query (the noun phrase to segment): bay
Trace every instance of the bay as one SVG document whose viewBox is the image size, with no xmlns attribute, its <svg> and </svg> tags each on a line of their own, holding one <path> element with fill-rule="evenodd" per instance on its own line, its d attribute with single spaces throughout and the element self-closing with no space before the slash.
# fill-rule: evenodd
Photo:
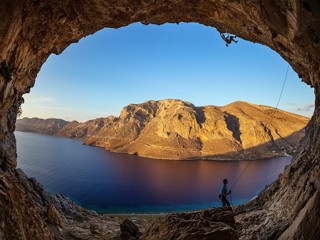
<svg viewBox="0 0 320 240">
<path fill-rule="evenodd" d="M 221 204 L 218 197 L 221 183 L 224 178 L 229 179 L 229 188 L 232 188 L 232 194 L 228 197 L 232 205 L 244 203 L 256 196 L 268 184 L 272 183 L 291 161 L 292 156 L 253 161 L 230 161 L 177 161 L 157 159 L 150 159 L 131 155 L 114 153 L 95 147 L 83 145 L 80 140 L 16 131 L 15 134 L 17 141 L 18 165 L 29 177 L 35 177 L 52 194 L 61 193 L 73 200 L 83 207 L 105 213 L 141 213 L 170 212 L 203 209 L 213 207 L 219 207 Z"/>
</svg>

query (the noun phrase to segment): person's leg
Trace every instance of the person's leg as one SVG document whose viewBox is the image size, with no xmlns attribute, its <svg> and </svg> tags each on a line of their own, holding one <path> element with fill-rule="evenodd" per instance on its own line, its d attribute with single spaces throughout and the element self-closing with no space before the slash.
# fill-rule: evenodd
<svg viewBox="0 0 320 240">
<path fill-rule="evenodd" d="M 239 41 L 235 40 L 235 38 L 237 37 L 231 37 L 230 40 L 236 43 Z"/>
<path fill-rule="evenodd" d="M 225 207 L 227 204 L 227 200 L 225 196 L 222 196 L 221 199 L 222 203 L 222 207 Z"/>
<path fill-rule="evenodd" d="M 225 204 L 229 207 L 230 207 L 230 203 L 225 197 Z"/>
</svg>

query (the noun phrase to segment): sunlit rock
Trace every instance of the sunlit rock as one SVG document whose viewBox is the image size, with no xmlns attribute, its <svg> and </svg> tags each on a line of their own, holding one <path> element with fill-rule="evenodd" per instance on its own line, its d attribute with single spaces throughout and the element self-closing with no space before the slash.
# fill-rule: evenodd
<svg viewBox="0 0 320 240">
<path fill-rule="evenodd" d="M 304 82 L 315 88 L 315 112 L 307 128 L 305 138 L 299 152 L 291 164 L 271 187 L 266 188 L 257 199 L 243 208 L 242 217 L 255 216 L 253 224 L 248 225 L 241 221 L 240 239 L 277 239 L 318 239 L 320 234 L 318 211 L 319 207 L 320 169 L 320 106 L 320 59 L 320 27 L 319 1 L 315 0 L 300 1 L 296 0 L 284 1 L 230 1 L 221 0 L 213 1 L 153 1 L 149 0 L 135 1 L 107 1 L 103 0 L 87 1 L 69 0 L 65 1 L 11 0 L 1 0 L 0 5 L 0 156 L 1 173 L 0 190 L 0 205 L 2 210 L 0 217 L 0 239 L 53 239 L 53 234 L 46 225 L 41 214 L 34 210 L 36 203 L 30 199 L 30 193 L 21 185 L 16 185 L 16 179 L 11 172 L 16 166 L 16 144 L 14 136 L 15 123 L 22 99 L 22 95 L 29 92 L 42 65 L 51 53 L 59 54 L 72 43 L 105 27 L 117 28 L 136 22 L 160 24 L 168 22 L 195 22 L 215 27 L 222 32 L 230 32 L 244 39 L 266 45 L 277 52 L 288 61 Z M 269 227 L 262 227 L 267 223 Z"/>
</svg>

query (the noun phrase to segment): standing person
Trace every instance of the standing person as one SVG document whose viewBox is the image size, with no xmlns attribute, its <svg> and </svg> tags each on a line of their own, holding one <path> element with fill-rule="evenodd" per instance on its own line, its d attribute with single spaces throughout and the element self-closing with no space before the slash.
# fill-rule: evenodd
<svg viewBox="0 0 320 240">
<path fill-rule="evenodd" d="M 229 207 L 230 207 L 230 203 L 227 199 L 227 195 L 231 194 L 231 190 L 228 191 L 227 188 L 228 181 L 229 180 L 225 179 L 223 180 L 223 184 L 220 189 L 220 194 L 219 196 L 222 202 L 222 206 L 225 207 L 227 205 Z"/>
</svg>

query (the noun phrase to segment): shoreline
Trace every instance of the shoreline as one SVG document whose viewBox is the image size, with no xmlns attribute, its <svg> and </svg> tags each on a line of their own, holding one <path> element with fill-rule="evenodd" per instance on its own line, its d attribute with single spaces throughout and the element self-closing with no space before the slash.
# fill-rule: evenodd
<svg viewBox="0 0 320 240">
<path fill-rule="evenodd" d="M 220 157 L 210 156 L 198 157 L 180 158 L 165 158 L 163 157 L 161 158 L 149 156 L 145 156 L 137 154 L 133 154 L 125 152 L 119 152 L 111 150 L 106 149 L 103 147 L 94 145 L 86 144 L 85 143 L 82 138 L 72 138 L 59 135 L 46 134 L 32 131 L 26 131 L 16 130 L 14 131 L 26 133 L 40 134 L 40 135 L 56 137 L 66 139 L 72 139 L 80 141 L 82 145 L 99 148 L 107 152 L 118 154 L 123 154 L 152 160 L 153 159 L 157 160 L 174 161 L 207 161 L 228 162 L 250 161 L 257 161 L 270 159 L 278 157 L 292 157 L 294 156 L 290 154 L 285 151 L 281 153 L 276 154 L 274 153 L 266 153 L 265 156 L 259 155 L 261 156 L 252 156 L 244 157 L 239 154 L 239 159 L 235 159 L 235 155 L 229 158 L 227 154 L 225 156 L 218 158 Z M 186 150 L 188 149 L 183 149 Z"/>
<path fill-rule="evenodd" d="M 211 194 L 211 192 L 216 191 L 209 188 L 210 193 L 209 197 L 206 197 L 205 202 L 199 202 L 198 200 L 187 202 L 185 198 L 170 205 L 166 205 L 165 202 L 146 202 L 140 201 L 133 205 L 128 205 L 96 204 L 92 201 L 85 202 L 80 196 L 64 193 L 70 200 L 78 205 L 80 205 L 84 208 L 102 215 L 115 216 L 158 216 L 182 212 L 201 210 L 220 206 L 220 202 L 217 196 Z M 202 162 L 193 162 L 189 160 L 181 161 L 182 166 L 187 165 L 188 169 L 193 166 L 203 166 L 212 166 L 216 166 L 213 162 L 217 162 L 217 166 L 227 166 L 235 164 L 240 166 L 238 174 L 240 174 L 240 170 L 244 168 L 246 164 L 253 163 L 255 162 L 260 165 L 257 160 L 251 161 L 246 160 L 245 164 L 238 160 L 219 161 L 200 159 Z M 74 141 L 68 138 L 63 138 L 57 137 L 61 139 L 62 144 L 73 144 L 81 148 L 81 142 L 78 140 Z M 275 163 L 278 162 L 291 162 L 291 158 L 288 155 L 281 158 L 275 159 Z M 249 199 L 245 199 L 236 197 L 234 202 L 234 206 L 251 200 Z M 136 169 L 136 165 L 135 160 L 139 160 L 139 156 L 134 156 L 131 159 L 132 166 Z M 152 162 L 147 159 L 141 162 L 145 164 L 151 163 L 155 166 L 157 166 L 157 162 L 161 162 L 161 160 Z M 176 163 L 161 163 L 170 168 L 174 165 L 180 166 L 176 160 Z M 52 188 L 52 194 L 64 192 L 59 189 Z M 45 136 L 42 134 L 33 136 L 31 132 L 31 135 L 26 135 L 28 140 L 36 136 Z M 98 152 L 105 156 L 103 149 L 96 152 Z M 21 131 L 20 134 L 17 134 L 18 139 L 23 136 Z M 260 164 L 268 164 L 268 161 L 265 161 Z M 190 191 L 190 185 L 187 186 L 187 191 Z M 172 174 L 175 180 L 176 172 Z M 86 160 L 84 161 L 91 165 L 91 163 Z M 111 158 L 116 156 L 110 155 Z M 45 156 L 41 158 L 49 158 Z M 219 187 L 217 182 L 217 184 L 217 190 Z M 102 175 L 103 177 L 105 172 L 104 171 Z M 211 180 L 209 185 L 212 185 Z M 138 176 L 142 175 L 140 172 Z M 129 156 L 127 153 L 125 156 Z M 121 160 L 124 157 L 120 157 Z M 135 196 L 134 194 L 129 196 Z M 183 203 L 185 204 L 178 204 Z"/>
</svg>

